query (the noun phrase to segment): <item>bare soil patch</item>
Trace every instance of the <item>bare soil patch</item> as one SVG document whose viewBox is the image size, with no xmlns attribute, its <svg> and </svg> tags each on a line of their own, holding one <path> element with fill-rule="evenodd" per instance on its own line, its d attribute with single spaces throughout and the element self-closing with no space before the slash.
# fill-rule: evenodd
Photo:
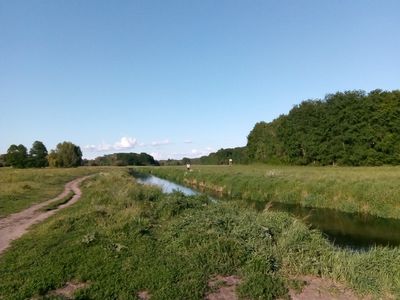
<svg viewBox="0 0 400 300">
<path fill-rule="evenodd" d="M 208 286 L 213 292 L 206 295 L 205 300 L 237 300 L 238 298 L 236 292 L 236 288 L 239 283 L 240 285 L 241 279 L 237 276 L 233 275 L 229 276 L 225 276 L 217 275 L 209 281 Z"/>
<path fill-rule="evenodd" d="M 74 297 L 74 293 L 79 289 L 85 288 L 86 287 L 90 285 L 88 283 L 76 282 L 67 282 L 67 284 L 63 287 L 53 291 L 49 293 L 49 295 L 60 296 L 64 297 L 67 299 L 73 299 Z"/>
<path fill-rule="evenodd" d="M 150 293 L 146 290 L 145 290 L 138 292 L 138 298 L 141 300 L 149 300 L 151 297 Z"/>
<path fill-rule="evenodd" d="M 325 300 L 342 300 L 340 299 L 347 300 L 371 299 L 369 296 L 361 298 L 358 296 L 351 290 L 342 284 L 335 282 L 331 280 L 318 277 L 310 276 L 304 276 L 295 279 L 304 281 L 306 284 L 300 293 L 296 291 L 291 289 L 289 292 L 290 298 L 294 300 L 312 300 L 316 299 Z"/>
</svg>

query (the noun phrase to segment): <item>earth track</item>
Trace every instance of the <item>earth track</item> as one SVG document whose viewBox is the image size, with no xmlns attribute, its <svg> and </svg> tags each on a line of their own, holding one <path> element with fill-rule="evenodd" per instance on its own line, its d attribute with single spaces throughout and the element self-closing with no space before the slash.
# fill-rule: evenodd
<svg viewBox="0 0 400 300">
<path fill-rule="evenodd" d="M 81 196 L 82 193 L 79 187 L 80 183 L 94 175 L 90 175 L 75 179 L 65 184 L 64 191 L 56 197 L 41 203 L 32 206 L 20 212 L 15 213 L 0 219 L 0 255 L 7 249 L 12 241 L 19 238 L 28 231 L 29 227 L 42 221 L 53 215 L 58 211 L 71 205 L 77 202 Z M 74 193 L 73 197 L 67 202 L 59 206 L 55 209 L 47 211 L 41 211 L 42 208 L 67 196 L 70 192 Z"/>
</svg>

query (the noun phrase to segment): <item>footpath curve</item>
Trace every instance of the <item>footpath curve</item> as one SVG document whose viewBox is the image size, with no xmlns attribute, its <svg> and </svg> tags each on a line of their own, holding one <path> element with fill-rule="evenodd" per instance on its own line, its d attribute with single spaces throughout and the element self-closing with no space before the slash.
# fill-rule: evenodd
<svg viewBox="0 0 400 300">
<path fill-rule="evenodd" d="M 54 214 L 58 211 L 77 202 L 81 196 L 82 193 L 79 187 L 80 183 L 94 175 L 89 175 L 72 180 L 65 185 L 64 191 L 55 198 L 46 201 L 32 206 L 20 212 L 12 214 L 4 218 L 0 218 L 0 255 L 8 248 L 12 240 L 17 239 L 27 232 L 28 228 L 32 225 L 42 221 Z M 55 209 L 48 211 L 41 211 L 42 208 L 67 196 L 71 191 L 74 193 L 73 197 L 66 203 L 59 206 Z"/>
</svg>

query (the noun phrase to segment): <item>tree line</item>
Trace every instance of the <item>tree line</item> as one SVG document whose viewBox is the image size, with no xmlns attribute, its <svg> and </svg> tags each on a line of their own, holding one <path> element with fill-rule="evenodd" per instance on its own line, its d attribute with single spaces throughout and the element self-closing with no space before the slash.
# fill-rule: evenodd
<svg viewBox="0 0 400 300">
<path fill-rule="evenodd" d="M 131 165 L 144 166 L 148 166 L 152 165 L 154 166 L 159 165 L 159 162 L 155 160 L 152 156 L 146 153 L 139 153 L 141 154 L 133 153 L 113 153 L 115 154 L 110 154 L 98 157 L 92 160 L 84 160 L 83 164 L 90 166 L 126 166 Z"/>
<path fill-rule="evenodd" d="M 258 122 L 248 136 L 247 151 L 249 161 L 269 163 L 281 163 L 306 165 L 310 164 L 325 165 L 341 165 L 358 166 L 365 165 L 400 164 L 400 90 L 390 91 L 375 90 L 368 93 L 361 91 L 346 91 L 328 95 L 323 99 L 307 100 L 296 106 L 286 115 L 282 115 L 271 122 Z"/>
<path fill-rule="evenodd" d="M 188 163 L 192 164 L 213 165 L 217 165 L 228 164 L 230 158 L 232 159 L 234 164 L 246 164 L 250 162 L 247 153 L 247 147 L 236 147 L 234 148 L 222 148 L 215 152 L 211 153 L 208 155 L 197 158 L 189 158 L 185 157 L 181 159 L 174 159 L 160 160 L 160 165 L 170 166 L 175 165 L 185 165 Z"/>
<path fill-rule="evenodd" d="M 278 164 L 317 165 L 339 165 L 358 166 L 367 165 L 400 164 L 400 90 L 389 91 L 375 90 L 368 93 L 361 91 L 346 91 L 328 95 L 323 99 L 313 99 L 304 101 L 292 108 L 288 114 L 284 114 L 270 122 L 260 122 L 256 124 L 247 137 L 247 145 L 243 147 L 221 149 L 214 153 L 194 159 L 186 158 L 179 160 L 168 160 L 160 161 L 160 165 L 179 165 L 188 163 L 197 164 L 227 164 L 230 158 L 234 163 L 243 164 L 257 162 Z M 43 167 L 47 166 L 60 167 L 78 166 L 82 164 L 82 154 L 79 147 L 69 142 L 59 143 L 57 147 L 48 154 L 45 146 L 37 140 L 28 153 L 26 147 L 22 145 L 11 145 L 6 154 L 0 157 L 0 165 L 10 165 L 16 167 Z M 84 160 L 84 165 L 158 165 L 154 158 L 145 153 L 138 154 L 132 153 L 118 153 L 103 156 L 92 160 Z"/>
<path fill-rule="evenodd" d="M 67 141 L 57 144 L 56 149 L 50 151 L 50 154 L 42 141 L 35 141 L 29 151 L 27 149 L 23 144 L 17 145 L 13 144 L 8 148 L 7 153 L 0 156 L 0 166 L 9 166 L 17 168 L 41 168 L 49 166 L 52 167 L 76 167 L 82 165 L 82 153 L 80 147 L 75 145 L 72 143 Z"/>
<path fill-rule="evenodd" d="M 170 160 L 162 161 L 163 165 L 183 164 L 187 162 L 194 164 L 227 164 L 230 158 L 236 163 L 263 163 L 276 164 L 370 166 L 388 164 L 393 165 L 400 164 L 400 90 L 389 91 L 375 90 L 369 93 L 357 90 L 351 91 L 339 92 L 327 95 L 324 99 L 313 99 L 304 101 L 292 108 L 288 114 L 284 114 L 270 122 L 260 122 L 256 124 L 247 137 L 247 145 L 243 147 L 221 149 L 214 153 L 195 159 Z"/>
<path fill-rule="evenodd" d="M 248 164 L 249 160 L 247 153 L 247 147 L 237 147 L 235 148 L 231 148 L 221 149 L 206 156 L 203 156 L 199 158 L 192 159 L 192 164 L 218 164 L 216 165 L 224 164 L 228 164 L 230 158 L 234 162 L 232 163 L 239 164 Z"/>
<path fill-rule="evenodd" d="M 51 167 L 75 167 L 83 165 L 88 166 L 118 166 L 137 165 L 141 166 L 152 165 L 160 165 L 151 155 L 144 153 L 118 153 L 101 156 L 91 160 L 82 159 L 82 152 L 79 146 L 67 141 L 57 144 L 56 149 L 52 150 L 49 153 L 42 141 L 35 141 L 29 151 L 23 144 L 17 145 L 14 144 L 9 147 L 6 154 L 0 155 L 0 167 L 5 166 L 10 166 L 16 168 L 42 168 L 50 166 Z"/>
</svg>

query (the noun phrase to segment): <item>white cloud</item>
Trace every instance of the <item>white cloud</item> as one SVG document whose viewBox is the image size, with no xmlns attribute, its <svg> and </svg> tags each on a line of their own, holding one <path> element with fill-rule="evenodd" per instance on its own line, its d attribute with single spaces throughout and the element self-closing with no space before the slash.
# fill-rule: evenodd
<svg viewBox="0 0 400 300">
<path fill-rule="evenodd" d="M 87 145 L 83 147 L 85 150 L 91 151 L 91 152 L 96 150 L 96 146 L 94 145 Z"/>
<path fill-rule="evenodd" d="M 153 152 L 149 154 L 156 160 L 160 160 L 164 159 L 164 155 L 158 152 Z"/>
<path fill-rule="evenodd" d="M 84 150 L 86 150 L 89 152 L 102 152 L 116 150 L 130 149 L 134 148 L 137 144 L 137 140 L 135 138 L 129 137 L 122 137 L 121 139 L 113 144 L 109 144 L 104 142 L 98 145 L 90 145 L 84 146 Z"/>
<path fill-rule="evenodd" d="M 204 149 L 192 149 L 191 152 L 191 157 L 199 157 L 207 155 L 211 153 L 213 149 L 210 147 L 208 147 Z"/>
<path fill-rule="evenodd" d="M 155 147 L 166 145 L 170 144 L 171 142 L 170 143 L 169 139 L 164 139 L 166 140 L 159 141 L 155 141 L 151 142 L 151 145 Z"/>
<path fill-rule="evenodd" d="M 137 143 L 137 141 L 135 138 L 129 137 L 122 137 L 119 141 L 114 144 L 114 148 L 117 150 L 124 149 L 129 149 L 134 148 Z"/>
<path fill-rule="evenodd" d="M 103 142 L 104 143 L 102 143 L 98 145 L 87 145 L 83 147 L 86 150 L 90 152 L 96 152 L 107 151 L 112 149 L 112 145 L 108 144 L 107 144 Z"/>
<path fill-rule="evenodd" d="M 173 144 L 169 139 L 160 140 L 147 143 L 139 142 L 136 138 L 127 136 L 123 136 L 117 141 L 113 143 L 107 143 L 103 141 L 102 143 L 97 145 L 92 144 L 82 147 L 85 153 L 85 157 L 90 157 L 99 155 L 95 153 L 102 152 L 109 153 L 129 150 L 138 147 L 146 147 L 142 150 L 144 150 L 151 155 L 157 160 L 174 159 L 181 159 L 184 157 L 192 158 L 196 158 L 207 155 L 216 150 L 213 147 L 195 148 L 190 149 L 190 148 L 185 151 L 179 152 L 172 152 L 168 151 L 169 147 L 164 148 L 161 146 L 165 146 Z M 185 140 L 184 142 L 187 144 L 191 144 L 193 140 Z M 154 147 L 152 152 L 146 150 L 152 149 L 147 147 Z M 91 156 L 90 153 L 94 153 Z"/>
</svg>

